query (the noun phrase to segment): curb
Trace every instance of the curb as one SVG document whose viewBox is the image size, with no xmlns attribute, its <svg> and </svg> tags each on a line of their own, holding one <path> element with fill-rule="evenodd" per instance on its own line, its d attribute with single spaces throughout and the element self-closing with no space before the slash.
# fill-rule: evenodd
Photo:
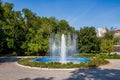
<svg viewBox="0 0 120 80">
<path fill-rule="evenodd" d="M 79 68 L 74 68 L 66 69 L 54 68 L 42 68 L 34 67 L 26 66 L 22 65 L 17 62 L 15 62 L 15 64 L 21 67 L 26 68 L 32 69 L 45 70 L 73 70 L 71 71 L 76 70 L 81 69 Z"/>
</svg>

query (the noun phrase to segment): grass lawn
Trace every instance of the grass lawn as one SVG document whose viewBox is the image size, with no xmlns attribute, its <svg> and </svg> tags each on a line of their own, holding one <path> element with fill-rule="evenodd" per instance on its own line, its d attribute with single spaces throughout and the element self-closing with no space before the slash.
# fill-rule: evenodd
<svg viewBox="0 0 120 80">
<path fill-rule="evenodd" d="M 94 54 L 92 53 L 81 53 L 76 55 L 79 57 L 93 57 L 106 59 L 120 59 L 120 55 L 115 54 L 107 55 L 109 54 L 98 53 Z"/>
</svg>

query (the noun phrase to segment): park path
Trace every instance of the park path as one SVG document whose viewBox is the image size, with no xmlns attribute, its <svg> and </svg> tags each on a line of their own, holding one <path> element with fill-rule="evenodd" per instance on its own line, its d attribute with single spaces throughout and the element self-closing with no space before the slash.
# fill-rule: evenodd
<svg viewBox="0 0 120 80">
<path fill-rule="evenodd" d="M 110 62 L 110 64 L 98 67 L 99 68 L 89 69 L 84 69 L 68 70 L 45 70 L 37 69 L 22 67 L 17 65 L 16 62 L 19 58 L 20 57 L 7 57 L 3 58 L 0 58 L 0 80 L 120 80 L 120 60 L 109 60 Z"/>
<path fill-rule="evenodd" d="M 100 66 L 100 68 L 107 69 L 116 69 L 120 70 L 120 59 L 107 59 L 110 63 L 106 65 Z"/>
</svg>

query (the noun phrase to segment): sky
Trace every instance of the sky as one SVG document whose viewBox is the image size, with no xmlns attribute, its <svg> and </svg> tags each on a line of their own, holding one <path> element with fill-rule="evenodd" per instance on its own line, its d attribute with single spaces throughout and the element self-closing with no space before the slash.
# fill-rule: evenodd
<svg viewBox="0 0 120 80">
<path fill-rule="evenodd" d="M 14 4 L 14 10 L 20 10 L 20 12 L 23 8 L 27 8 L 29 9 L 33 12 L 35 13 L 39 16 L 44 17 L 56 17 L 56 19 L 60 20 L 64 19 L 65 20 L 73 27 L 77 30 L 85 26 L 94 26 L 95 28 L 102 27 L 108 28 L 110 29 L 112 27 L 116 29 L 120 29 L 120 0 L 2 0 L 5 2 L 9 2 Z"/>
</svg>

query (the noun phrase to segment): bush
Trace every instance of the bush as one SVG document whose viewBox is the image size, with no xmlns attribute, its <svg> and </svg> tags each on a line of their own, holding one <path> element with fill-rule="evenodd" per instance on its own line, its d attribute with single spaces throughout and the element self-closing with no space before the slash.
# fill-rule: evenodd
<svg viewBox="0 0 120 80">
<path fill-rule="evenodd" d="M 25 52 L 24 55 L 29 56 L 32 54 L 29 52 Z"/>
<path fill-rule="evenodd" d="M 95 57 L 96 55 L 97 54 L 89 53 L 81 53 L 76 56 L 81 57 L 86 57 L 90 58 L 91 57 Z"/>
<path fill-rule="evenodd" d="M 12 56 L 17 56 L 17 53 L 14 51 L 12 54 Z"/>
</svg>

